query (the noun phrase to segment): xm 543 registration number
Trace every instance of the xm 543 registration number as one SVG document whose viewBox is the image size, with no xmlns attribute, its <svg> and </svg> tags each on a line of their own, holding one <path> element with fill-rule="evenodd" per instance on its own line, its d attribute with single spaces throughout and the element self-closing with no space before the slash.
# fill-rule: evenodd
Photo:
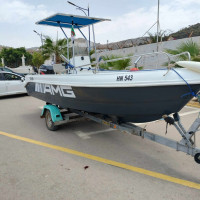
<svg viewBox="0 0 200 200">
<path fill-rule="evenodd" d="M 120 75 L 122 76 L 117 76 L 116 82 L 117 81 L 132 81 L 133 79 L 133 75 Z"/>
</svg>

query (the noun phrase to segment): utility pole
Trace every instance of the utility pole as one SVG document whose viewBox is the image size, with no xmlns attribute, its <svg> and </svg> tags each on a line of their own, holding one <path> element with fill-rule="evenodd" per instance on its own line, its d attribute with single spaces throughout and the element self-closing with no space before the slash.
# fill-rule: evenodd
<svg viewBox="0 0 200 200">
<path fill-rule="evenodd" d="M 43 50 L 43 36 L 41 32 L 41 34 L 39 33 L 35 30 L 32 31 L 34 32 L 40 37 L 42 46 L 41 45 L 42 48 L 42 52 Z"/>
<path fill-rule="evenodd" d="M 71 5 L 76 7 L 76 9 L 81 10 L 85 15 L 89 17 L 90 16 L 90 12 L 89 5 L 88 3 L 88 8 L 86 9 L 87 8 L 83 8 L 69 1 L 68 0 L 69 5 L 70 3 Z M 90 39 L 91 41 L 90 27 L 91 26 L 88 26 L 89 36 L 89 40 L 88 38 L 89 42 L 89 46 L 88 44 L 89 47 L 88 52 L 89 50 L 89 55 L 90 57 L 90 52 L 91 44 Z M 87 12 L 88 13 L 85 12 L 86 10 Z"/>
<path fill-rule="evenodd" d="M 160 11 L 160 0 L 158 0 L 158 7 L 157 20 L 157 53 L 159 50 L 159 41 L 160 27 L 160 23 L 159 19 Z"/>
</svg>

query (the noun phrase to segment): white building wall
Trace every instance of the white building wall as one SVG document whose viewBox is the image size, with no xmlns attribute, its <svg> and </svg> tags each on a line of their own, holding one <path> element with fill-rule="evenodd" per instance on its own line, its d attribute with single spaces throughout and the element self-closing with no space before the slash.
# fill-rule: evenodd
<svg viewBox="0 0 200 200">
<path fill-rule="evenodd" d="M 132 47 L 131 48 L 127 48 L 115 50 L 98 53 L 98 57 L 108 55 L 108 56 L 111 55 L 126 56 L 130 54 L 134 55 L 138 55 L 157 51 L 157 45 L 155 42 L 154 44 L 150 44 Z M 143 57 L 138 63 L 138 66 L 142 66 L 145 68 L 157 68 L 157 66 L 162 66 L 168 60 L 166 56 L 165 55 L 159 56 L 160 57 L 154 55 L 154 56 L 147 57 Z M 192 39 L 193 41 L 200 45 L 200 36 L 196 37 L 188 38 L 183 39 L 167 41 L 160 43 L 159 44 L 159 51 L 164 51 L 167 49 L 171 49 L 175 50 L 181 43 L 186 42 Z M 133 58 L 132 61 L 132 66 L 134 62 L 137 58 Z"/>
</svg>

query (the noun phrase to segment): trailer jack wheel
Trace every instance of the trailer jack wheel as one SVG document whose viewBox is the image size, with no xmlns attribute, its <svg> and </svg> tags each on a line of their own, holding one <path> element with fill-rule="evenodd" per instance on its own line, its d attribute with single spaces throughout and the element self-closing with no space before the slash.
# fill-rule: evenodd
<svg viewBox="0 0 200 200">
<path fill-rule="evenodd" d="M 51 131 L 56 131 L 59 127 L 55 125 L 53 121 L 52 120 L 51 114 L 49 110 L 46 110 L 45 115 L 45 120 L 47 129 Z"/>
<path fill-rule="evenodd" d="M 200 163 L 200 153 L 196 153 L 198 154 L 195 154 L 194 159 L 199 165 Z"/>
</svg>

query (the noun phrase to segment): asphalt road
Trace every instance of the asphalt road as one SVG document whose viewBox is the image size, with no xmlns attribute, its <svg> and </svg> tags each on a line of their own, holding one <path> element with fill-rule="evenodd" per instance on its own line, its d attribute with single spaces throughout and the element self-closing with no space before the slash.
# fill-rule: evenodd
<svg viewBox="0 0 200 200">
<path fill-rule="evenodd" d="M 185 154 L 141 138 L 136 136 L 132 136 L 115 131 L 91 121 L 72 122 L 63 126 L 57 132 L 51 132 L 46 129 L 44 119 L 40 119 L 41 108 L 45 103 L 29 96 L 15 96 L 0 99 L 0 200 L 94 200 L 142 200 L 146 199 L 151 200 L 159 200 L 163 199 L 178 200 L 200 200 L 200 190 L 182 184 L 185 180 L 200 186 L 200 166 L 194 162 L 193 158 Z M 189 107 L 185 107 L 181 112 L 183 124 L 188 128 L 198 115 L 199 109 Z M 144 127 L 149 131 L 165 136 L 165 129 L 166 125 L 163 120 L 146 124 L 139 124 Z M 103 158 L 121 163 L 122 167 L 116 167 L 109 164 L 103 163 L 99 160 L 93 161 L 92 156 Z M 169 180 L 161 180 L 158 174 L 157 178 L 142 173 L 142 169 L 168 176 Z M 166 136 L 176 140 L 180 140 L 180 136 L 171 125 Z M 123 168 L 123 164 L 135 167 L 140 169 L 141 173 Z M 197 145 L 200 146 L 200 137 L 197 135 Z M 180 180 L 179 184 L 173 182 L 173 178 Z M 85 157 L 81 156 L 81 153 L 90 154 Z M 79 152 L 79 154 L 74 155 L 72 150 Z M 26 142 L 19 137 L 27 138 Z M 51 148 L 51 145 L 56 145 L 55 149 Z M 12 135 L 4 135 L 1 133 L 8 133 Z M 67 152 L 61 149 L 71 149 Z M 14 134 L 18 138 L 11 138 Z M 48 145 L 42 146 L 43 142 Z"/>
</svg>

